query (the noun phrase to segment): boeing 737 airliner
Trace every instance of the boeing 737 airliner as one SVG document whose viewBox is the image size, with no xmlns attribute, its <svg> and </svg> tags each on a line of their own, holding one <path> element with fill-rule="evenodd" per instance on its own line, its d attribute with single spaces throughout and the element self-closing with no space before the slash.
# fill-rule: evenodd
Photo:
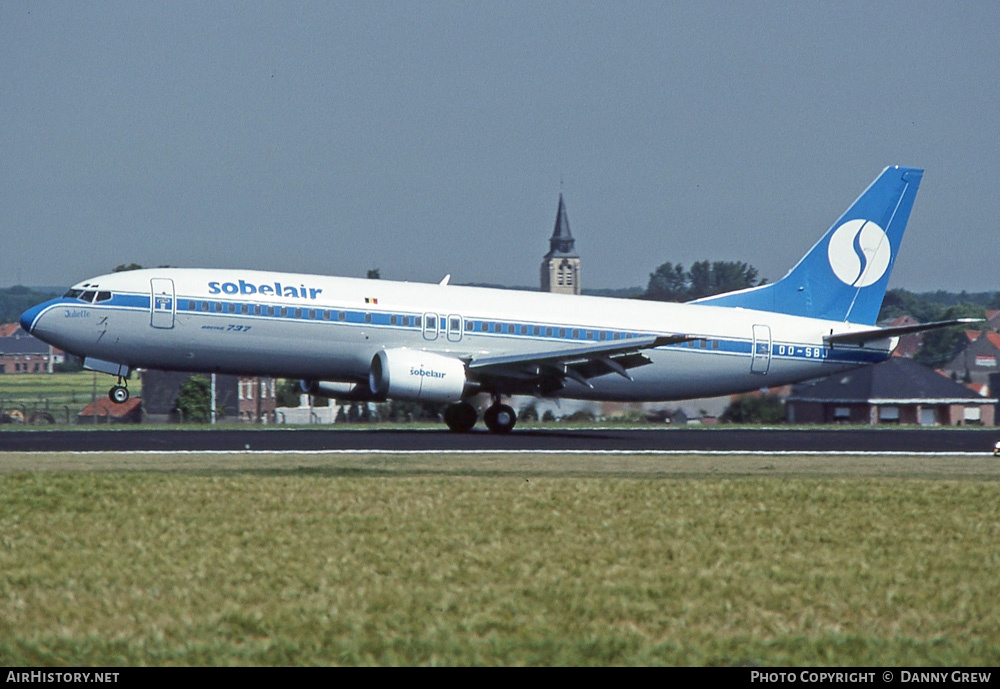
<svg viewBox="0 0 1000 689">
<path fill-rule="evenodd" d="M 490 432 L 511 431 L 517 415 L 501 398 L 517 394 L 601 400 L 658 401 L 729 394 L 810 379 L 889 358 L 900 334 L 947 325 L 958 321 L 881 329 L 874 325 L 922 175 L 920 168 L 886 168 L 795 267 L 777 283 L 679 304 L 454 286 L 239 270 L 153 269 L 103 275 L 75 284 L 63 297 L 40 304 L 21 315 L 20 323 L 27 332 L 82 359 L 86 368 L 118 376 L 108 395 L 117 403 L 128 400 L 128 374 L 138 368 L 299 378 L 307 391 L 343 400 L 421 400 L 448 403 L 444 421 L 454 431 L 470 431 L 479 417 L 469 398 L 487 392 L 494 402 L 483 414 Z"/>
</svg>

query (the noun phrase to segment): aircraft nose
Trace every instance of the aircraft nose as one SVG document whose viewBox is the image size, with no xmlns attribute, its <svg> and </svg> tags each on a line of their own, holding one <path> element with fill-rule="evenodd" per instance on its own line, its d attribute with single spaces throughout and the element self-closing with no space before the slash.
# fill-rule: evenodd
<svg viewBox="0 0 1000 689">
<path fill-rule="evenodd" d="M 25 311 L 20 317 L 19 321 L 20 325 L 26 332 L 30 334 L 39 315 L 47 304 L 43 303 L 35 306 Z"/>
</svg>

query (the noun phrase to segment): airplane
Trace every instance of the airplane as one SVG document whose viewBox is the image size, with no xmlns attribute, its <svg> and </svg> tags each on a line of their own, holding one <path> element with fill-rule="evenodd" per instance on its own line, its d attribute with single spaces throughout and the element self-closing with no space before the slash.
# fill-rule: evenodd
<svg viewBox="0 0 1000 689">
<path fill-rule="evenodd" d="M 797 264 L 779 281 L 682 304 L 457 286 L 445 280 L 432 284 L 230 269 L 144 269 L 103 275 L 78 282 L 62 296 L 28 309 L 19 320 L 25 332 L 81 358 L 85 368 L 118 377 L 108 394 L 114 402 L 125 403 L 130 373 L 141 368 L 300 379 L 304 391 L 345 401 L 409 400 L 447 403 L 443 419 L 451 431 L 471 431 L 479 418 L 470 398 L 485 393 L 493 400 L 482 416 L 491 433 L 511 432 L 517 412 L 502 400 L 514 394 L 590 400 L 665 401 L 734 394 L 816 378 L 888 359 L 902 334 L 979 320 L 963 319 L 881 329 L 874 326 L 924 170 L 890 165 L 885 169 Z"/>
</svg>

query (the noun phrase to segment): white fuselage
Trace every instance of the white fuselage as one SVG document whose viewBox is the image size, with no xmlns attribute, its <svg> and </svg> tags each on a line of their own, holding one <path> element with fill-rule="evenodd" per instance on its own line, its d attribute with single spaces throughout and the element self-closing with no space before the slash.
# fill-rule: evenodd
<svg viewBox="0 0 1000 689">
<path fill-rule="evenodd" d="M 507 355 L 546 354 L 644 336 L 685 334 L 694 340 L 642 350 L 651 363 L 628 370 L 632 379 L 612 373 L 590 379 L 591 387 L 569 379 L 556 396 L 611 400 L 667 400 L 722 395 L 810 379 L 887 358 L 896 342 L 887 338 L 863 346 L 827 346 L 823 335 L 848 332 L 865 326 L 744 309 L 441 285 L 240 270 L 154 269 L 104 275 L 76 285 L 81 295 L 53 300 L 30 310 L 22 321 L 37 337 L 78 356 L 139 368 L 275 376 L 312 380 L 366 382 L 373 357 L 381 350 L 399 348 L 422 350 L 466 361 Z"/>
</svg>

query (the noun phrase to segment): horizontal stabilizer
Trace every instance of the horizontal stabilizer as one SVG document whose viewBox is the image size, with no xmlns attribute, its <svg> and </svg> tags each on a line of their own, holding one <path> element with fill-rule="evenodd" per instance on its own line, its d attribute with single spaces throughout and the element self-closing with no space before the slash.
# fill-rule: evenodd
<svg viewBox="0 0 1000 689">
<path fill-rule="evenodd" d="M 824 341 L 830 344 L 842 343 L 857 344 L 909 334 L 953 326 L 985 322 L 983 318 L 962 318 L 950 320 L 919 324 L 881 328 L 825 336 Z"/>
</svg>

